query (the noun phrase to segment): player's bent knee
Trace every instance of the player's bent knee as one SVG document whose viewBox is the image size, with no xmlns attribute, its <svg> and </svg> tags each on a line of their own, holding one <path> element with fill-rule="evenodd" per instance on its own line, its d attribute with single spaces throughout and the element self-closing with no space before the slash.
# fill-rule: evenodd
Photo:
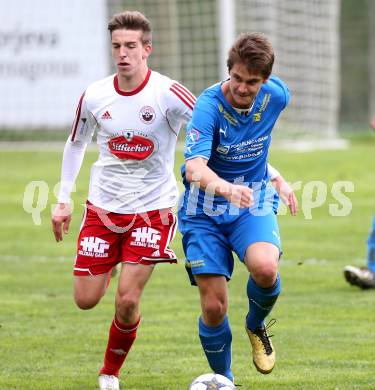
<svg viewBox="0 0 375 390">
<path fill-rule="evenodd" d="M 78 308 L 82 309 L 83 310 L 87 310 L 91 309 L 96 306 L 99 302 L 101 298 L 101 296 L 89 296 L 85 295 L 75 294 L 74 297 L 75 302 Z"/>
<path fill-rule="evenodd" d="M 100 300 L 89 300 L 79 299 L 75 298 L 75 302 L 78 308 L 82 309 L 83 310 L 87 310 L 91 309 L 95 307 L 99 301 Z"/>
<path fill-rule="evenodd" d="M 270 287 L 275 283 L 277 276 L 277 271 L 278 273 L 277 267 L 275 267 L 271 265 L 261 265 L 263 266 L 256 267 L 251 273 L 253 278 L 257 284 L 261 287 L 266 288 Z"/>
<path fill-rule="evenodd" d="M 106 290 L 107 275 L 103 274 L 95 277 L 81 276 L 76 276 L 74 279 L 74 300 L 77 306 L 78 307 L 83 310 L 88 310 L 96 306 L 104 295 Z"/>
</svg>

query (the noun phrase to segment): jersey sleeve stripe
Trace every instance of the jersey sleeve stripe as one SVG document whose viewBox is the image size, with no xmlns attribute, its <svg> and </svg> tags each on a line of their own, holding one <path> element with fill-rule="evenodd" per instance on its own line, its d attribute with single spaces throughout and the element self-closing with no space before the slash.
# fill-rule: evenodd
<svg viewBox="0 0 375 390">
<path fill-rule="evenodd" d="M 175 91 L 180 93 L 183 96 L 194 106 L 196 102 L 196 97 L 187 89 L 181 85 L 177 83 L 174 83 L 171 88 L 171 90 L 175 90 Z"/>
<path fill-rule="evenodd" d="M 180 84 L 179 83 L 175 83 L 171 86 L 174 87 L 182 92 L 183 92 L 188 96 L 190 96 L 191 100 L 196 101 L 196 97 L 186 88 Z"/>
<path fill-rule="evenodd" d="M 172 215 L 173 221 L 170 227 L 165 248 L 165 250 L 167 250 L 170 243 L 173 239 L 175 237 L 176 231 L 177 219 L 175 215 L 173 213 Z"/>
<path fill-rule="evenodd" d="M 193 110 L 193 104 L 187 100 L 177 92 L 171 88 L 171 91 L 185 104 L 192 110 Z"/>
<path fill-rule="evenodd" d="M 83 93 L 80 99 L 76 110 L 76 114 L 75 119 L 73 123 L 71 134 L 71 141 L 74 141 L 78 125 L 80 117 L 82 105 L 82 103 L 85 93 Z"/>
</svg>

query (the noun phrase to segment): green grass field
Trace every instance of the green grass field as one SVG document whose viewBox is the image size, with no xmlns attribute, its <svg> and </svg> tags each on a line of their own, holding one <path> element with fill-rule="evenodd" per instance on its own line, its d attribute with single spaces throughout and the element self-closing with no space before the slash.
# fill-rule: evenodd
<svg viewBox="0 0 375 390">
<path fill-rule="evenodd" d="M 244 390 L 299 389 L 328 389 L 332 390 L 375 389 L 375 340 L 374 335 L 375 313 L 375 291 L 361 291 L 348 285 L 343 278 L 342 269 L 347 263 L 364 265 L 367 235 L 374 211 L 374 174 L 370 163 L 373 159 L 375 140 L 354 141 L 348 150 L 300 153 L 274 150 L 271 154 L 271 161 L 291 182 L 302 181 L 303 188 L 310 181 L 322 181 L 326 186 L 329 195 L 323 205 L 311 211 L 312 219 L 306 219 L 307 205 L 296 218 L 283 214 L 279 219 L 283 241 L 284 255 L 280 265 L 283 291 L 271 316 L 278 320 L 271 333 L 277 354 L 277 364 L 272 374 L 265 376 L 258 374 L 251 362 L 250 347 L 243 326 L 247 305 L 245 290 L 247 275 L 243 266 L 237 261 L 230 287 L 230 316 L 233 335 L 233 367 L 236 380 Z M 75 251 L 75 243 L 87 190 L 90 165 L 96 157 L 95 152 L 88 153 L 77 184 L 74 217 L 69 234 L 62 243 L 56 244 L 50 230 L 50 208 L 56 200 L 52 190 L 59 179 L 61 152 L 48 151 L 47 146 L 45 151 L 31 151 L 1 150 L 0 193 L 1 232 L 0 249 L 0 390 L 7 390 L 88 390 L 97 388 L 97 372 L 102 362 L 109 325 L 113 315 L 113 299 L 117 280 L 113 280 L 107 294 L 99 306 L 89 311 L 80 311 L 74 306 L 72 298 L 72 264 Z M 127 390 L 185 390 L 194 377 L 210 371 L 203 355 L 197 333 L 197 320 L 200 310 L 197 290 L 189 286 L 182 261 L 177 265 L 158 265 L 144 294 L 142 307 L 143 319 L 136 342 L 122 370 L 121 385 Z M 34 225 L 31 215 L 23 210 L 23 198 L 26 185 L 32 181 L 45 181 L 49 189 L 47 206 L 41 213 L 41 225 Z M 338 180 L 354 182 L 354 192 L 348 193 L 352 206 L 350 214 L 344 217 L 332 217 L 329 212 L 329 204 L 339 203 L 331 194 L 332 185 Z M 179 258 L 184 259 L 178 235 L 173 244 Z M 301 201 L 303 191 L 298 189 L 297 195 Z"/>
</svg>

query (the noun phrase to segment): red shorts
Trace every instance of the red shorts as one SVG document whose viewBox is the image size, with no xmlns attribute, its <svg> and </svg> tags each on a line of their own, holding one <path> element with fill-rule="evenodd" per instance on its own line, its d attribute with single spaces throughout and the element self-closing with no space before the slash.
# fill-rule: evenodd
<svg viewBox="0 0 375 390">
<path fill-rule="evenodd" d="M 102 274 L 109 272 L 118 262 L 150 265 L 161 262 L 177 263 L 176 254 L 168 247 L 175 234 L 177 223 L 176 218 L 170 209 L 156 210 L 138 214 L 121 214 L 109 212 L 99 208 L 87 202 L 86 208 L 77 244 L 77 254 L 74 269 L 74 275 L 81 276 Z"/>
</svg>

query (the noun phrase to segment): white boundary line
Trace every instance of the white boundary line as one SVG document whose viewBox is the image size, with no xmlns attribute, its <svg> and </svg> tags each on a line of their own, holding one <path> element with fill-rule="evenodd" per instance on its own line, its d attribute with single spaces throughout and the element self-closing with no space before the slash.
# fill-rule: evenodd
<svg viewBox="0 0 375 390">
<path fill-rule="evenodd" d="M 317 140 L 277 140 L 271 144 L 271 150 L 286 150 L 298 152 L 310 152 L 320 150 L 347 150 L 351 143 L 347 140 L 338 138 L 337 139 Z M 54 141 L 50 142 L 34 141 L 11 141 L 7 142 L 0 142 L 0 150 L 5 151 L 34 151 L 57 152 L 63 152 L 65 144 L 65 141 Z M 176 151 L 183 152 L 184 148 L 184 141 L 179 141 L 176 147 Z M 90 143 L 88 146 L 88 150 L 93 151 L 98 151 L 98 147 L 96 143 Z"/>
<path fill-rule="evenodd" d="M 53 141 L 49 142 L 39 141 L 5 141 L 0 143 L 0 150 L 5 151 L 33 151 L 56 152 L 63 152 L 66 141 Z M 96 143 L 91 143 L 87 146 L 89 150 L 97 150 L 97 146 Z"/>
</svg>

